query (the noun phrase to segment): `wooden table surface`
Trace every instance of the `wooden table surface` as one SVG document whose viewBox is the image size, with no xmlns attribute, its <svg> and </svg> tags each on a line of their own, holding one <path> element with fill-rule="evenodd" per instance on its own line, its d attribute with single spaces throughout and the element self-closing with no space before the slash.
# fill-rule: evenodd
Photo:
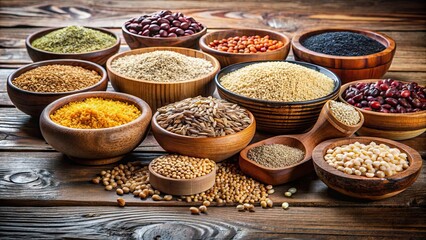
<svg viewBox="0 0 426 240">
<path fill-rule="evenodd" d="M 397 51 L 392 65 L 385 77 L 406 80 L 412 80 L 426 85 L 426 3 L 419 1 L 277 1 L 145 1 L 141 2 L 125 1 L 39 1 L 24 0 L 4 1 L 0 3 L 0 235 L 0 239 L 69 238 L 103 239 L 110 238 L 170 239 L 249 239 L 280 238 L 336 238 L 421 239 L 426 237 L 426 172 L 424 168 L 417 181 L 406 191 L 390 199 L 372 202 L 358 201 L 347 198 L 329 189 L 313 174 L 297 181 L 276 187 L 276 193 L 271 197 L 277 205 L 271 209 L 258 209 L 253 213 L 236 211 L 234 206 L 211 206 L 207 215 L 194 216 L 189 214 L 188 208 L 195 205 L 176 201 L 164 202 L 143 201 L 130 195 L 125 196 L 128 206 L 121 208 L 116 206 L 117 195 L 89 182 L 98 173 L 113 166 L 88 167 L 74 164 L 50 147 L 42 138 L 38 126 L 38 122 L 16 109 L 9 100 L 6 90 L 6 77 L 17 68 L 31 62 L 23 42 L 28 35 L 42 28 L 64 26 L 74 24 L 109 28 L 121 35 L 120 26 L 126 19 L 165 8 L 179 11 L 192 16 L 212 29 L 252 27 L 272 29 L 292 36 L 297 31 L 314 27 L 336 27 L 363 28 L 383 32 L 394 38 L 397 43 Z M 150 134 L 146 139 L 125 161 L 139 160 L 146 162 L 164 153 Z M 420 137 L 403 142 L 419 151 L 425 160 L 426 151 L 425 134 Z M 284 199 L 283 192 L 291 186 L 297 187 L 298 192 L 292 199 Z M 290 210 L 284 211 L 279 205 L 284 201 L 290 202 Z M 128 49 L 123 38 L 121 52 Z M 267 136 L 258 134 L 256 141 Z"/>
</svg>

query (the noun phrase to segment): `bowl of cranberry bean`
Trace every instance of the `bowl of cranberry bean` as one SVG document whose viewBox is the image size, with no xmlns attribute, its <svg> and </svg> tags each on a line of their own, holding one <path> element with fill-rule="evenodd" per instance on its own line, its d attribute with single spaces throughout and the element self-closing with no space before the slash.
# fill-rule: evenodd
<svg viewBox="0 0 426 240">
<path fill-rule="evenodd" d="M 207 29 L 204 25 L 198 22 L 192 17 L 186 16 L 180 12 L 172 12 L 169 10 L 163 10 L 161 11 L 144 15 L 127 20 L 122 27 L 122 31 L 124 39 L 131 49 L 147 47 L 165 46 L 172 47 L 179 47 L 198 48 L 198 41 L 200 37 L 206 33 Z"/>
<path fill-rule="evenodd" d="M 228 30 L 216 31 L 207 34 L 200 38 L 199 43 L 200 48 L 202 51 L 214 56 L 220 63 L 222 68 L 232 64 L 244 62 L 267 60 L 285 60 L 289 52 L 290 46 L 290 41 L 288 37 L 281 33 L 267 30 L 257 29 L 230 29 Z"/>
<path fill-rule="evenodd" d="M 369 79 L 348 83 L 342 86 L 339 96 L 340 100 L 356 107 L 364 114 L 364 124 L 357 134 L 364 135 L 382 137 L 397 140 L 401 140 L 413 138 L 421 134 L 426 131 L 426 88 L 414 82 L 407 82 L 390 79 Z"/>
</svg>

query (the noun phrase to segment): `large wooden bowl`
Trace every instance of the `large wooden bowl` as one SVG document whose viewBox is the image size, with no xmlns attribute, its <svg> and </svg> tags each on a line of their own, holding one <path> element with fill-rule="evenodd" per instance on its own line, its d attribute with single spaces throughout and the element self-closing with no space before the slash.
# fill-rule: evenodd
<svg viewBox="0 0 426 240">
<path fill-rule="evenodd" d="M 329 28 L 324 28 L 322 29 L 308 30 L 295 35 L 292 40 L 292 47 L 295 59 L 319 65 L 324 67 L 332 71 L 341 79 L 342 83 L 345 83 L 361 79 L 381 78 L 388 70 L 392 62 L 396 49 L 396 44 L 394 40 L 388 36 L 384 34 L 367 30 L 355 29 Z M 386 46 L 386 49 L 378 53 L 362 56 L 337 56 L 319 53 L 309 50 L 301 44 L 303 40 L 311 36 L 327 32 L 334 32 L 336 31 L 348 31 L 362 34 L 376 40 Z"/>
<path fill-rule="evenodd" d="M 148 131 L 152 114 L 151 110 L 147 103 L 136 97 L 127 94 L 110 92 L 88 92 L 71 95 L 57 100 L 46 107 L 40 117 L 40 126 L 41 132 L 46 141 L 56 150 L 65 154 L 72 160 L 78 163 L 88 165 L 98 165 L 109 164 L 121 160 L 124 156 L 138 146 L 144 139 Z M 78 129 L 66 127 L 58 124 L 51 120 L 50 115 L 58 109 L 68 103 L 76 101 L 80 101 L 92 97 L 97 97 L 116 100 L 135 105 L 141 111 L 141 115 L 136 119 L 128 123 L 116 127 L 97 129 Z"/>
<path fill-rule="evenodd" d="M 397 140 L 403 140 L 413 138 L 420 135 L 426 131 L 426 111 L 422 111 L 410 113 L 385 113 L 370 111 L 359 108 L 359 109 L 363 114 L 365 120 L 362 128 L 358 130 L 358 134 L 362 135 L 386 138 Z M 339 100 L 346 103 L 342 96 L 345 90 L 351 85 L 361 82 L 367 83 L 380 81 L 382 79 L 367 79 L 345 84 L 341 88 L 339 95 Z"/>
<path fill-rule="evenodd" d="M 290 39 L 285 35 L 281 33 L 273 31 L 268 30 L 256 29 L 231 29 L 225 30 L 212 32 L 207 34 L 200 39 L 199 43 L 201 51 L 208 53 L 217 58 L 220 63 L 222 68 L 232 64 L 244 62 L 258 61 L 265 60 L 284 60 L 287 58 L 290 48 Z M 261 53 L 231 53 L 219 51 L 212 48 L 207 45 L 214 40 L 219 40 L 230 37 L 241 36 L 249 36 L 258 35 L 262 37 L 269 34 L 270 39 L 282 41 L 285 45 L 281 48 L 277 49 L 273 51 Z"/>
<path fill-rule="evenodd" d="M 387 198 L 399 194 L 414 183 L 420 173 L 422 165 L 422 159 L 418 152 L 411 148 L 401 143 L 386 139 L 370 137 L 354 137 L 350 138 L 341 138 L 328 140 L 318 145 L 314 150 L 312 155 L 315 170 L 319 178 L 329 187 L 345 195 L 352 197 L 361 199 L 376 200 Z M 327 149 L 347 144 L 358 142 L 368 144 L 373 141 L 379 144 L 383 143 L 391 147 L 395 147 L 408 154 L 409 168 L 399 173 L 389 177 L 381 178 L 376 177 L 370 178 L 363 176 L 349 175 L 340 171 L 329 165 L 324 159 Z"/>
<path fill-rule="evenodd" d="M 85 60 L 99 64 L 104 65 L 108 59 L 119 51 L 120 45 L 120 38 L 114 33 L 108 30 L 101 28 L 87 27 L 85 28 L 89 28 L 106 33 L 114 37 L 116 41 L 114 45 L 108 48 L 100 50 L 84 53 L 56 53 L 50 52 L 35 48 L 32 46 L 32 42 L 37 39 L 49 33 L 62 28 L 62 27 L 57 28 L 51 28 L 44 30 L 39 31 L 28 36 L 25 42 L 28 54 L 33 61 L 37 62 L 45 60 L 58 59 L 76 59 Z"/>
<path fill-rule="evenodd" d="M 13 103 L 18 109 L 27 114 L 37 118 L 39 117 L 44 108 L 52 102 L 58 99 L 72 94 L 91 91 L 103 91 L 107 90 L 108 80 L 106 71 L 99 65 L 91 62 L 79 60 L 64 59 L 62 60 L 52 60 L 33 63 L 20 68 L 8 76 L 7 83 L 7 90 L 9 97 Z M 23 73 L 41 66 L 52 65 L 55 64 L 75 66 L 79 66 L 87 69 L 96 71 L 101 76 L 101 80 L 95 84 L 87 88 L 74 91 L 55 93 L 51 93 L 33 92 L 21 89 L 13 85 L 12 81 Z"/>
<path fill-rule="evenodd" d="M 143 36 L 129 32 L 123 24 L 122 29 L 122 33 L 125 40 L 131 49 L 143 48 L 148 47 L 158 47 L 162 46 L 167 47 L 180 47 L 198 49 L 198 41 L 207 31 L 207 27 L 204 27 L 201 31 L 191 35 L 187 36 L 173 37 L 169 38 L 169 37 L 156 38 L 147 36 Z"/>
<path fill-rule="evenodd" d="M 321 98 L 307 101 L 295 102 L 289 102 L 269 101 L 250 98 L 237 94 L 228 90 L 221 85 L 221 78 L 228 73 L 232 72 L 249 65 L 262 62 L 261 60 L 257 62 L 253 62 L 234 64 L 223 69 L 216 75 L 215 80 L 220 97 L 225 99 L 230 102 L 236 103 L 250 111 L 255 116 L 257 123 L 257 130 L 280 134 L 301 133 L 310 129 L 316 122 L 323 106 L 328 100 L 337 98 L 338 92 L 340 88 L 340 80 L 334 73 L 322 67 L 303 62 L 289 61 L 288 62 L 300 65 L 320 72 L 334 80 L 334 90 L 329 94 Z"/>
<path fill-rule="evenodd" d="M 220 64 L 215 58 L 210 55 L 193 49 L 172 47 L 153 47 L 149 48 L 144 48 L 123 52 L 115 55 L 109 59 L 106 66 L 111 83 L 114 89 L 119 92 L 128 93 L 141 98 L 149 104 L 153 111 L 162 106 L 191 97 L 195 97 L 200 95 L 205 96 L 209 96 L 213 94 L 214 88 L 213 78 L 220 68 Z M 172 51 L 192 57 L 201 58 L 211 62 L 214 68 L 212 72 L 204 76 L 194 79 L 189 79 L 185 81 L 177 82 L 156 82 L 136 79 L 124 76 L 118 73 L 111 68 L 111 64 L 114 60 L 124 56 L 147 53 L 152 51 L 163 50 Z"/>
<path fill-rule="evenodd" d="M 201 138 L 181 135 L 170 132 L 161 127 L 156 120 L 159 113 L 158 112 L 154 114 L 151 125 L 153 134 L 160 146 L 168 152 L 194 157 L 211 159 L 216 162 L 219 162 L 231 157 L 236 154 L 249 144 L 254 136 L 256 129 L 256 121 L 252 114 L 249 111 L 249 116 L 252 122 L 247 128 L 237 133 L 219 137 L 211 137 Z"/>
</svg>

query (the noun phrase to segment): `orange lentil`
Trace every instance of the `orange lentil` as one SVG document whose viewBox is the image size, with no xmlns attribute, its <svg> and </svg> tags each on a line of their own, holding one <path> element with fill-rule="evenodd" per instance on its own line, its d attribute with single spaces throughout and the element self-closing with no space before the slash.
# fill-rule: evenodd
<svg viewBox="0 0 426 240">
<path fill-rule="evenodd" d="M 263 37 L 257 36 L 240 36 L 230 37 L 226 39 L 217 40 L 213 40 L 213 41 L 209 43 L 209 47 L 219 51 L 234 53 L 259 53 L 276 50 L 283 47 L 284 43 L 282 41 L 274 40 L 270 39 L 269 34 Z"/>
</svg>

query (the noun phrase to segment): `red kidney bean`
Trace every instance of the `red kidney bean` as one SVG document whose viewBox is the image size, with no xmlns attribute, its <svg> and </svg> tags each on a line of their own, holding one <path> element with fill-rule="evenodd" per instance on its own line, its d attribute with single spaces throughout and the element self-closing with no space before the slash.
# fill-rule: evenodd
<svg viewBox="0 0 426 240">
<path fill-rule="evenodd" d="M 170 29 L 170 25 L 167 23 L 162 23 L 160 27 L 161 29 L 165 30 L 169 30 Z"/>
<path fill-rule="evenodd" d="M 186 22 L 182 22 L 180 25 L 180 29 L 181 28 L 184 30 L 188 29 L 190 25 L 190 24 Z"/>
<path fill-rule="evenodd" d="M 168 35 L 167 31 L 162 29 L 159 31 L 160 36 L 163 37 L 167 37 Z"/>
<path fill-rule="evenodd" d="M 152 32 L 156 32 L 160 30 L 160 26 L 152 24 L 149 26 L 149 31 Z"/>
<path fill-rule="evenodd" d="M 389 104 L 384 104 L 383 103 L 382 108 L 391 109 L 392 106 Z"/>
<path fill-rule="evenodd" d="M 180 17 L 177 19 L 181 22 L 186 22 L 187 21 L 184 17 Z"/>
<path fill-rule="evenodd" d="M 414 107 L 419 108 L 423 105 L 422 104 L 421 102 L 418 98 L 414 98 L 411 102 Z"/>
<path fill-rule="evenodd" d="M 378 96 L 376 99 L 381 105 L 385 103 L 384 98 L 382 96 Z"/>
<path fill-rule="evenodd" d="M 181 23 L 181 22 L 177 20 L 173 20 L 175 21 L 172 21 L 172 25 L 178 27 L 180 27 Z"/>
<path fill-rule="evenodd" d="M 397 100 L 393 98 L 387 98 L 386 97 L 385 102 L 391 105 L 392 106 L 396 106 L 398 104 L 398 100 Z"/>
<path fill-rule="evenodd" d="M 410 96 L 411 94 L 410 90 L 403 90 L 401 93 L 401 97 L 405 98 Z"/>
<path fill-rule="evenodd" d="M 354 105 L 355 103 L 355 102 L 352 98 L 348 98 L 350 99 L 346 100 L 349 104 Z"/>
<path fill-rule="evenodd" d="M 400 104 L 401 105 L 406 108 L 411 107 L 411 106 L 407 101 L 405 98 L 399 98 L 398 101 Z"/>
<path fill-rule="evenodd" d="M 389 85 L 385 83 L 384 83 L 380 85 L 380 90 L 385 91 L 389 89 Z"/>
<path fill-rule="evenodd" d="M 184 30 L 185 34 L 188 34 L 191 35 L 195 33 L 191 30 L 185 30 L 185 32 Z"/>
<path fill-rule="evenodd" d="M 177 28 L 175 32 L 178 36 L 179 36 L 184 34 L 184 30 L 179 28 Z"/>
<path fill-rule="evenodd" d="M 161 25 L 163 23 L 165 23 L 169 24 L 169 21 L 168 20 L 164 18 L 161 18 L 156 21 Z"/>
<path fill-rule="evenodd" d="M 152 21 L 148 19 L 144 19 L 141 23 L 143 24 L 141 25 L 150 25 Z"/>
<path fill-rule="evenodd" d="M 170 22 L 172 22 L 174 20 L 173 16 L 169 15 L 167 15 L 163 17 L 168 20 Z"/>
<path fill-rule="evenodd" d="M 178 36 L 174 33 L 170 33 L 169 32 L 168 37 L 176 37 Z"/>
<path fill-rule="evenodd" d="M 381 108 L 381 104 L 377 101 L 371 101 L 369 104 L 371 108 L 376 109 L 380 109 Z"/>
<path fill-rule="evenodd" d="M 355 101 L 358 101 L 362 100 L 363 96 L 362 94 L 359 94 L 353 97 L 354 102 Z"/>
<path fill-rule="evenodd" d="M 141 35 L 144 36 L 149 36 L 150 31 L 147 29 L 144 31 L 143 32 Z"/>
<path fill-rule="evenodd" d="M 368 101 L 373 101 L 377 99 L 372 96 L 367 96 L 366 99 Z"/>
</svg>

